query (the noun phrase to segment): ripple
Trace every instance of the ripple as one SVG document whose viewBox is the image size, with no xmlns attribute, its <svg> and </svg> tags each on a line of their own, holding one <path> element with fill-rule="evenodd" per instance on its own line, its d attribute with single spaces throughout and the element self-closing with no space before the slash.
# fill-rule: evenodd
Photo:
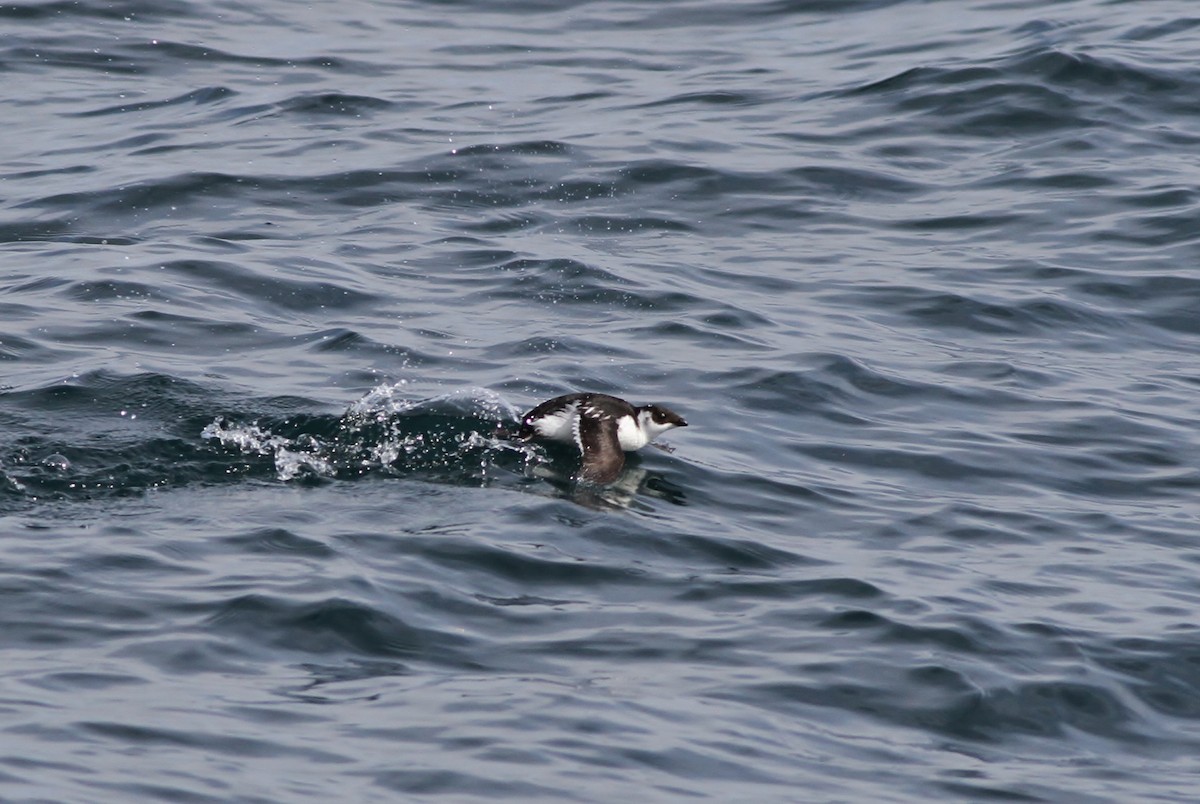
<svg viewBox="0 0 1200 804">
<path fill-rule="evenodd" d="M 164 799 L 361 800 L 420 792 L 572 800 L 655 799 L 910 801 L 914 799 L 1131 800 L 1186 798 L 1193 786 L 1198 690 L 1195 650 L 1197 335 L 1194 12 L 1184 4 L 1058 3 L 1040 19 L 1023 5 L 862 2 L 408 4 L 363 17 L 333 5 L 53 2 L 3 7 L 2 96 L 21 135 L 10 137 L 0 218 L 0 500 L 7 794 L 23 800 Z M 580 489 L 575 449 L 507 442 L 502 431 L 541 398 L 587 388 L 678 407 L 692 424 L 663 450 L 642 450 L 612 487 Z"/>
</svg>

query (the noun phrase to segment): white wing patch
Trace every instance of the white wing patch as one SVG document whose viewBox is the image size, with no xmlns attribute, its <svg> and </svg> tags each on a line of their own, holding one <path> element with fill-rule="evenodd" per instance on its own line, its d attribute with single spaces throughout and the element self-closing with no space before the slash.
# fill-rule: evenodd
<svg viewBox="0 0 1200 804">
<path fill-rule="evenodd" d="M 581 421 L 582 417 L 579 415 L 574 415 L 571 422 L 572 428 L 572 435 L 576 446 L 580 453 L 583 454 L 584 450 L 581 433 Z"/>
<path fill-rule="evenodd" d="M 577 426 L 577 405 L 572 404 L 552 413 L 546 414 L 533 424 L 540 437 L 552 440 L 567 441 L 577 440 L 576 432 Z"/>
<path fill-rule="evenodd" d="M 606 410 L 593 406 L 588 406 L 582 409 L 583 414 L 600 421 L 605 421 L 611 419 L 611 415 Z"/>
</svg>

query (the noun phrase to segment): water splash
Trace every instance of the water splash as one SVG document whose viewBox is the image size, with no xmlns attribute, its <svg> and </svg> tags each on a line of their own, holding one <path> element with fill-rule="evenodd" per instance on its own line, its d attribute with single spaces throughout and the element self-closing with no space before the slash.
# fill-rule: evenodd
<svg viewBox="0 0 1200 804">
<path fill-rule="evenodd" d="M 320 476 L 331 477 L 336 474 L 336 466 L 323 455 L 325 448 L 323 443 L 313 435 L 305 434 L 292 438 L 271 433 L 254 423 L 242 424 L 231 422 L 224 417 L 218 417 L 215 421 L 205 427 L 201 433 L 202 438 L 218 440 L 221 444 L 246 454 L 270 456 L 274 461 L 278 479 L 286 481 L 303 476 Z"/>
<path fill-rule="evenodd" d="M 504 424 L 518 420 L 520 412 L 499 394 L 484 388 L 467 388 L 423 400 L 404 396 L 404 382 L 376 387 L 352 404 L 341 417 L 298 417 L 274 423 L 242 423 L 219 417 L 203 429 L 202 436 L 243 454 L 269 457 L 274 461 L 276 476 L 282 481 L 315 477 L 353 477 L 375 472 L 394 474 L 418 473 L 459 481 L 490 483 L 499 465 L 506 471 L 515 464 L 527 467 L 543 460 L 539 451 L 530 445 L 513 443 L 498 436 Z"/>
</svg>

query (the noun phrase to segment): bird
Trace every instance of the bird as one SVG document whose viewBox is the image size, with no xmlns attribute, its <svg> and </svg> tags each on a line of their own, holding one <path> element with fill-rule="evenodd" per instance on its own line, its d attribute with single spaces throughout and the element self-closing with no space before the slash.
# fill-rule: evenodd
<svg viewBox="0 0 1200 804">
<path fill-rule="evenodd" d="M 581 451 L 582 463 L 579 479 L 597 484 L 609 484 L 619 476 L 625 462 L 625 453 L 638 450 L 669 429 L 687 426 L 687 422 L 678 414 L 662 406 L 653 404 L 636 407 L 621 398 L 601 393 L 588 392 L 563 395 L 540 403 L 522 417 L 516 438 L 525 441 L 536 439 L 572 443 Z"/>
</svg>

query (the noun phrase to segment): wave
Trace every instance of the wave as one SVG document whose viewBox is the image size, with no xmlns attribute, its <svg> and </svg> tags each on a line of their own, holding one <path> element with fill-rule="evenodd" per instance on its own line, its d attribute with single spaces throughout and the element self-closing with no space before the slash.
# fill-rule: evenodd
<svg viewBox="0 0 1200 804">
<path fill-rule="evenodd" d="M 395 477 L 461 486 L 524 488 L 534 481 L 545 485 L 538 492 L 563 496 L 590 506 L 626 506 L 647 489 L 658 496 L 678 497 L 680 492 L 632 462 L 624 476 L 609 489 L 581 489 L 572 482 L 578 459 L 570 451 L 510 440 L 509 436 L 520 412 L 499 394 L 480 387 L 415 400 L 406 393 L 405 382 L 378 386 L 339 414 L 315 413 L 318 404 L 306 399 L 237 399 L 170 376 L 147 374 L 125 377 L 96 371 L 64 384 L 4 394 L 7 443 L 0 443 L 0 499 L 7 498 L 10 505 L 142 495 L 150 491 L 256 480 L 315 482 L 373 477 Z M 221 399 L 227 412 L 212 415 Z"/>
</svg>

